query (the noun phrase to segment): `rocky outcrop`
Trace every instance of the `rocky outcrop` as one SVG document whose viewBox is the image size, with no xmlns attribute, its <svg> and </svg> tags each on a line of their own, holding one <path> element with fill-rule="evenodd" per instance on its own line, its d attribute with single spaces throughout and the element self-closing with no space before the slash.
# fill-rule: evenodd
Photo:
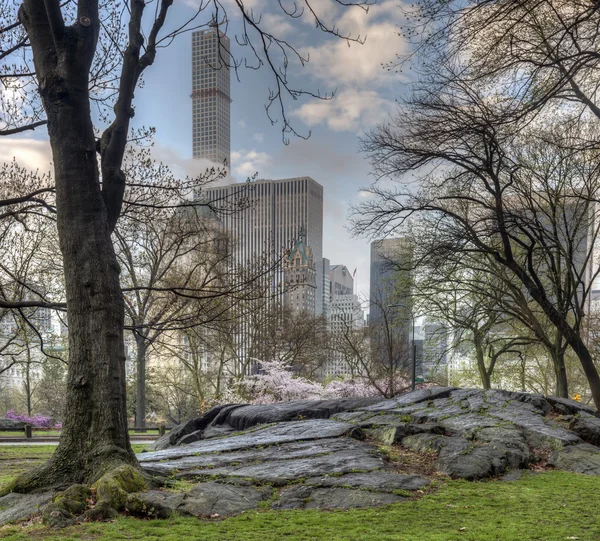
<svg viewBox="0 0 600 541">
<path fill-rule="evenodd" d="M 210 410 L 200 418 L 190 420 L 176 427 L 168 434 L 160 438 L 150 447 L 154 450 L 162 450 L 172 446 L 191 443 L 204 439 L 228 434 L 236 431 L 243 430 L 259 425 L 309 419 L 328 419 L 334 414 L 370 405 L 380 401 L 374 398 L 344 398 L 338 399 L 314 401 L 308 400 L 266 405 L 234 405 L 218 406 Z"/>
<path fill-rule="evenodd" d="M 469 480 L 493 477 L 509 480 L 520 479 L 521 472 L 539 462 L 559 469 L 600 476 L 600 417 L 593 409 L 574 401 L 525 393 L 445 387 L 419 390 L 386 400 L 365 398 L 319 401 L 301 401 L 270 405 L 228 405 L 215 408 L 199 418 L 188 421 L 157 442 L 155 451 L 138 456 L 142 467 L 150 474 L 188 481 L 192 487 L 187 491 L 153 490 L 133 495 L 154 516 L 168 516 L 171 512 L 199 516 L 226 516 L 257 508 L 290 509 L 343 509 L 400 503 L 428 487 L 431 479 L 410 469 L 410 463 L 427 463 L 427 467 L 421 470 Z M 402 463 L 403 457 L 412 457 L 413 462 Z"/>
</svg>

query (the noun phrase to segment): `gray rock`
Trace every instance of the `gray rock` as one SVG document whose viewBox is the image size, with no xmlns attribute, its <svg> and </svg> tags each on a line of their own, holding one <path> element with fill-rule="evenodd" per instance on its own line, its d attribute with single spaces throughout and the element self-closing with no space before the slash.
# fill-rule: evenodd
<svg viewBox="0 0 600 541">
<path fill-rule="evenodd" d="M 551 465 L 558 469 L 591 475 L 600 475 L 600 448 L 587 443 L 583 443 L 563 448 L 555 452 L 549 463 Z"/>
<path fill-rule="evenodd" d="M 367 411 L 380 411 L 391 410 L 406 406 L 428 401 L 449 396 L 452 391 L 456 389 L 455 387 L 434 387 L 436 388 L 422 389 L 406 393 L 387 400 L 381 401 L 378 403 L 361 409 Z"/>
<path fill-rule="evenodd" d="M 439 453 L 442 447 L 448 444 L 449 440 L 456 439 L 440 435 L 423 433 L 405 437 L 402 441 L 403 446 L 414 451 L 421 452 L 434 452 Z M 465 441 L 463 438 L 456 438 Z"/>
<path fill-rule="evenodd" d="M 12 493 L 0 498 L 0 525 L 19 521 L 26 520 L 41 513 L 45 505 L 49 503 L 55 493 L 49 492 L 44 493 L 24 494 Z"/>
<path fill-rule="evenodd" d="M 394 426 L 386 426 L 365 430 L 367 436 L 372 438 L 386 445 L 390 445 L 401 442 L 403 438 L 407 435 L 405 424 Z"/>
<path fill-rule="evenodd" d="M 563 428 L 555 423 L 551 420 L 546 420 L 541 411 L 536 409 L 533 405 L 525 403 L 515 402 L 508 402 L 502 407 L 495 407 L 488 411 L 488 415 L 511 423 L 521 428 L 529 446 L 535 448 L 555 448 L 580 443 L 581 439 L 575 434 Z"/>
<path fill-rule="evenodd" d="M 228 425 L 219 426 L 215 426 L 211 425 L 205 431 L 204 429 L 203 435 L 204 439 L 216 437 L 221 437 L 240 431 L 235 428 Z"/>
<path fill-rule="evenodd" d="M 506 458 L 508 467 L 513 468 L 520 468 L 527 467 L 531 460 L 531 454 L 529 448 L 521 431 L 513 425 L 505 425 L 495 427 L 485 428 L 477 432 L 475 437 L 477 441 L 488 444 L 498 450 L 504 453 Z"/>
<path fill-rule="evenodd" d="M 284 459 L 291 460 L 335 453 L 343 451 L 361 453 L 365 445 L 352 439 L 344 438 L 329 439 L 287 443 L 261 448 L 253 448 L 246 450 L 228 452 L 206 453 L 200 453 L 175 459 L 153 462 L 145 460 L 142 464 L 146 471 L 159 474 L 170 474 L 178 471 L 181 477 L 190 477 L 197 474 L 197 470 L 208 470 L 214 468 L 229 468 L 246 464 L 263 463 L 271 461 Z M 372 448 L 368 446 L 369 452 Z"/>
<path fill-rule="evenodd" d="M 143 493 L 136 493 L 135 496 L 145 504 L 146 510 L 146 517 L 167 518 L 184 502 L 186 495 L 184 492 L 174 492 L 159 490 L 154 490 Z"/>
<path fill-rule="evenodd" d="M 371 412 L 361 417 L 348 421 L 354 423 L 363 428 L 370 428 L 389 425 L 399 425 L 404 424 L 412 418 L 407 414 L 403 415 L 394 413 L 375 414 Z M 353 413 L 359 413 L 358 411 Z"/>
<path fill-rule="evenodd" d="M 301 419 L 327 419 L 338 413 L 365 407 L 382 401 L 378 398 L 340 398 L 342 399 L 322 400 L 318 401 L 310 400 L 297 401 L 265 405 L 247 405 L 237 409 L 227 416 L 226 423 L 238 429 L 245 429 L 260 424 L 295 421 Z M 218 424 L 216 419 L 214 424 Z"/>
<path fill-rule="evenodd" d="M 578 413 L 582 411 L 588 413 L 592 415 L 598 415 L 596 411 L 591 407 L 574 400 L 552 396 L 547 396 L 546 399 L 551 405 L 558 413 L 567 414 L 569 413 L 574 414 Z"/>
<path fill-rule="evenodd" d="M 360 410 L 358 411 L 342 412 L 332 415 L 330 419 L 336 420 L 356 423 L 365 422 L 377 414 L 373 412 L 365 412 Z"/>
<path fill-rule="evenodd" d="M 264 463 L 233 465 L 203 470 L 192 470 L 187 474 L 196 476 L 209 475 L 223 477 L 249 479 L 257 483 L 268 483 L 281 486 L 295 480 L 327 474 L 337 474 L 361 471 L 370 471 L 382 469 L 385 463 L 382 457 L 372 453 L 370 447 L 365 444 L 350 451 L 340 451 L 330 454 L 323 454 L 305 458 L 273 460 Z"/>
<path fill-rule="evenodd" d="M 300 421 L 281 423 L 270 426 L 257 428 L 223 438 L 203 440 L 190 444 L 142 454 L 138 458 L 142 465 L 146 462 L 156 462 L 162 460 L 172 460 L 188 456 L 194 456 L 199 454 L 219 452 L 226 452 L 284 443 L 289 442 L 333 438 L 353 433 L 358 429 L 354 425 L 347 423 L 325 419 L 320 420 Z"/>
<path fill-rule="evenodd" d="M 416 475 L 408 475 L 384 471 L 374 471 L 366 473 L 352 473 L 340 476 L 329 476 L 309 478 L 303 484 L 321 487 L 332 487 L 357 488 L 382 492 L 392 492 L 396 490 L 405 490 L 412 491 L 421 489 L 429 485 L 430 481 Z"/>
<path fill-rule="evenodd" d="M 526 473 L 525 470 L 519 469 L 515 470 L 511 470 L 506 473 L 501 477 L 501 481 L 508 482 L 517 481 L 523 478 L 524 474 Z"/>
<path fill-rule="evenodd" d="M 453 478 L 460 478 L 470 480 L 474 480 L 492 476 L 502 473 L 506 470 L 507 462 L 505 455 L 502 451 L 486 445 L 474 445 L 466 441 L 460 442 L 458 438 L 453 438 L 453 441 L 442 447 L 439 454 L 438 465 L 440 471 L 449 475 Z"/>
<path fill-rule="evenodd" d="M 406 501 L 406 498 L 392 494 L 342 488 L 314 488 L 306 486 L 295 486 L 284 491 L 280 496 L 280 500 L 274 504 L 272 508 L 281 509 L 346 509 L 366 507 L 373 507 Z"/>
<path fill-rule="evenodd" d="M 198 430 L 184 436 L 178 440 L 177 444 L 181 445 L 185 445 L 187 444 L 196 442 L 205 439 L 204 434 L 204 430 Z"/>
<path fill-rule="evenodd" d="M 438 423 L 445 429 L 445 433 L 451 436 L 457 436 L 464 437 L 469 439 L 473 438 L 476 433 L 482 429 L 493 427 L 498 425 L 499 421 L 484 415 L 479 415 L 475 413 L 469 413 L 465 414 L 442 419 Z"/>
<path fill-rule="evenodd" d="M 586 442 L 595 445 L 600 445 L 600 419 L 597 417 L 583 411 L 582 410 L 577 417 L 573 418 L 569 426 L 570 430 L 574 432 Z"/>
<path fill-rule="evenodd" d="M 254 487 L 208 482 L 198 484 L 186 494 L 184 500 L 176 508 L 177 512 L 192 515 L 204 517 L 211 516 L 231 516 L 248 510 L 257 508 L 260 502 L 270 497 L 272 492 L 270 488 L 259 489 Z"/>
<path fill-rule="evenodd" d="M 541 411 L 546 414 L 552 411 L 552 406 L 548 400 L 544 396 L 540 394 L 527 393 L 521 392 L 513 392 L 512 395 L 515 399 L 524 403 L 532 404 L 535 408 Z"/>
<path fill-rule="evenodd" d="M 201 431 L 208 427 L 215 419 L 222 410 L 240 407 L 240 405 L 219 405 L 209 410 L 201 417 L 188 420 L 174 428 L 169 432 L 157 439 L 149 448 L 153 450 L 163 450 L 178 444 L 187 435 Z"/>
</svg>

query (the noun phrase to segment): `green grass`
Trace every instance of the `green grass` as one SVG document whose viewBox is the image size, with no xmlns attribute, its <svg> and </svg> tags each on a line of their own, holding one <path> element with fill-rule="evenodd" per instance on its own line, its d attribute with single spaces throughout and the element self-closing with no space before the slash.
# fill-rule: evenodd
<svg viewBox="0 0 600 541">
<path fill-rule="evenodd" d="M 443 485 L 437 493 L 428 495 L 421 499 L 377 509 L 329 512 L 315 511 L 254 511 L 222 521 L 200 521 L 194 518 L 179 517 L 164 521 L 144 520 L 122 517 L 111 523 L 92 523 L 79 525 L 62 531 L 53 531 L 40 526 L 7 526 L 0 529 L 0 539 L 10 541 L 40 539 L 46 541 L 73 540 L 222 541 L 453 541 L 555 541 L 576 538 L 582 541 L 592 541 L 600 538 L 600 520 L 597 515 L 600 504 L 600 479 L 561 472 L 547 472 L 515 482 L 477 482 L 452 481 Z"/>
<path fill-rule="evenodd" d="M 577 538 L 581 541 L 600 541 L 600 478 L 562 472 L 545 472 L 535 475 L 526 475 L 522 480 L 514 482 L 489 481 L 485 482 L 440 481 L 438 490 L 420 499 L 376 509 L 328 512 L 320 511 L 291 511 L 281 512 L 258 510 L 225 520 L 202 521 L 192 517 L 178 517 L 163 521 L 121 517 L 112 523 L 86 523 L 61 531 L 50 530 L 38 524 L 0 527 L 0 540 L 5 541 L 42 540 L 46 541 L 135 540 L 162 541 L 447 541 L 556 541 Z M 0 447 L 0 483 L 49 457 L 54 446 Z M 134 445 L 134 451 L 140 452 L 144 445 Z"/>
<path fill-rule="evenodd" d="M 41 464 L 48 459 L 56 448 L 55 445 L 25 445 L 4 446 L 0 446 L 0 492 L 16 476 L 31 468 Z M 133 444 L 132 448 L 138 454 L 148 446 L 144 444 Z"/>
<path fill-rule="evenodd" d="M 38 430 L 34 429 L 32 433 L 33 438 L 40 437 L 56 437 L 61 435 L 61 430 Z M 0 431 L 0 438 L 12 437 L 16 437 L 21 438 L 25 435 L 23 430 L 18 431 Z M 138 432 L 134 430 L 129 430 L 129 435 L 144 436 L 157 436 L 160 430 L 156 429 L 149 429 L 144 433 Z"/>
</svg>

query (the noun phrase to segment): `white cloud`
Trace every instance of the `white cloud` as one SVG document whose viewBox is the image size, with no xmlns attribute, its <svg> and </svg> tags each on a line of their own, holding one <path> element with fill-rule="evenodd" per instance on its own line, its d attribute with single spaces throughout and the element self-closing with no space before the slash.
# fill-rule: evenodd
<svg viewBox="0 0 600 541">
<path fill-rule="evenodd" d="M 0 146 L 0 163 L 9 162 L 15 159 L 19 165 L 33 171 L 38 170 L 43 173 L 50 171 L 52 168 L 52 155 L 50 145 L 48 140 L 41 140 L 30 138 L 20 138 L 3 137 Z"/>
<path fill-rule="evenodd" d="M 261 133 L 255 133 L 252 138 L 257 142 L 259 143 L 263 143 L 264 141 L 264 135 Z"/>
<path fill-rule="evenodd" d="M 360 128 L 368 128 L 384 120 L 394 107 L 394 102 L 384 98 L 373 90 L 356 90 L 348 89 L 340 91 L 332 100 L 314 100 L 303 105 L 298 109 L 292 112 L 292 116 L 299 118 L 309 126 L 314 126 L 323 122 L 333 131 L 356 131 Z"/>
<path fill-rule="evenodd" d="M 238 179 L 238 180 L 243 181 L 257 173 L 259 174 L 259 177 L 263 178 L 268 174 L 271 158 L 267 153 L 257 151 L 253 149 L 254 150 L 246 150 L 232 151 L 231 155 L 232 165 L 232 171 Z"/>
<path fill-rule="evenodd" d="M 238 126 L 242 128 L 242 129 L 246 128 L 246 122 L 243 120 L 239 120 L 238 122 Z"/>
<path fill-rule="evenodd" d="M 288 16 L 282 14 L 268 13 L 263 13 L 260 17 L 260 28 L 270 33 L 279 38 L 284 38 L 296 31 L 293 24 L 293 19 Z M 256 14 L 255 17 L 257 19 Z"/>
<path fill-rule="evenodd" d="M 405 42 L 399 34 L 397 25 L 400 21 L 401 12 L 395 0 L 389 0 L 372 6 L 368 13 L 358 8 L 345 9 L 339 20 L 334 21 L 336 26 L 342 34 L 366 39 L 364 44 L 346 41 L 342 39 L 330 39 L 318 46 L 312 46 L 302 49 L 303 54 L 310 55 L 310 69 L 312 74 L 321 80 L 337 84 L 371 88 L 375 85 L 390 83 L 397 75 L 390 72 L 382 66 L 396 59 L 396 54 L 404 52 Z"/>
</svg>

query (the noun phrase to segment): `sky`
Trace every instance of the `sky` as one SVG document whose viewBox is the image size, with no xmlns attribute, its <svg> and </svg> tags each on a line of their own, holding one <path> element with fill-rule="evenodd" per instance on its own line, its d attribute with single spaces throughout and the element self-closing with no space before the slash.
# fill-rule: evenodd
<svg viewBox="0 0 600 541">
<path fill-rule="evenodd" d="M 352 237 L 348 231 L 349 206 L 361 201 L 361 189 L 372 183 L 368 162 L 358 151 L 358 137 L 395 112 L 395 100 L 405 89 L 399 74 L 382 66 L 403 52 L 405 44 L 398 33 L 402 13 L 397 0 L 380 0 L 366 12 L 359 7 L 343 7 L 333 0 L 312 0 L 312 6 L 327 24 L 336 26 L 342 34 L 366 38 L 365 44 L 351 43 L 319 31 L 306 9 L 301 17 L 294 19 L 285 14 L 277 0 L 245 0 L 244 4 L 252 9 L 255 17 L 261 16 L 261 24 L 279 38 L 286 40 L 310 60 L 303 67 L 291 57 L 288 70 L 292 86 L 323 94 L 336 91 L 332 100 L 302 99 L 286 102 L 286 112 L 295 129 L 303 135 L 312 133 L 307 140 L 291 136 L 288 146 L 282 142 L 281 119 L 273 126 L 264 110 L 274 79 L 267 69 L 254 70 L 241 68 L 231 78 L 231 172 L 234 181 L 240 182 L 257 173 L 259 178 L 271 179 L 309 176 L 324 186 L 324 214 L 323 255 L 334 264 L 344 264 L 352 271 L 357 268 L 357 292 L 366 297 L 369 287 L 369 239 Z M 178 174 L 197 174 L 206 164 L 192 158 L 191 32 L 177 37 L 168 47 L 159 50 L 155 62 L 144 75 L 144 85 L 136 92 L 134 126 L 156 127 L 154 156 L 172 166 Z M 13 138 L 3 138 L 0 147 L 0 162 L 16 156 L 21 163 L 47 171 L 50 155 L 45 129 Z M 228 31 L 234 56 L 241 59 L 250 54 L 248 47 L 240 47 L 234 35 L 240 35 L 241 25 L 233 0 L 221 0 L 230 18 Z M 184 0 L 174 4 L 171 25 L 172 29 L 196 10 L 201 0 Z M 294 4 L 287 0 L 281 0 L 287 10 Z"/>
</svg>

